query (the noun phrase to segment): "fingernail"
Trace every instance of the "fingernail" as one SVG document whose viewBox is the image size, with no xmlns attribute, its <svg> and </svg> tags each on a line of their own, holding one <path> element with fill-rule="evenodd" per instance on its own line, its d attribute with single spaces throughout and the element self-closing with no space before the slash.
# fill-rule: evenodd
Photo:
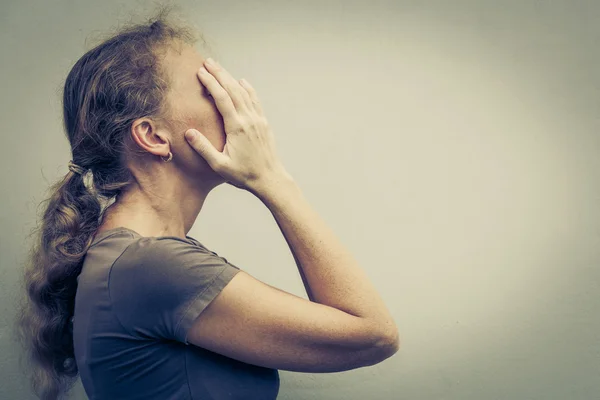
<svg viewBox="0 0 600 400">
<path fill-rule="evenodd" d="M 206 61 L 207 64 L 211 66 L 213 66 L 217 63 L 211 58 L 208 58 Z"/>
<path fill-rule="evenodd" d="M 205 67 L 201 67 L 199 70 L 200 73 L 203 74 L 207 73 L 207 69 L 206 71 Z"/>
<path fill-rule="evenodd" d="M 197 134 L 197 131 L 193 130 L 188 130 L 187 132 L 186 130 L 185 136 L 187 140 L 191 140 L 195 138 Z"/>
</svg>

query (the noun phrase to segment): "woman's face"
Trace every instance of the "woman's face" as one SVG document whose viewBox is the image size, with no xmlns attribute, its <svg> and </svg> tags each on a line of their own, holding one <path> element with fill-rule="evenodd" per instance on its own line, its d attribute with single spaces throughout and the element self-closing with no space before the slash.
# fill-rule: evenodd
<svg viewBox="0 0 600 400">
<path fill-rule="evenodd" d="M 169 47 L 161 63 L 169 75 L 171 86 L 167 98 L 172 111 L 173 127 L 171 138 L 171 150 L 173 154 L 173 160 L 179 167 L 184 169 L 186 174 L 194 179 L 217 181 L 224 182 L 225 180 L 215 173 L 201 156 L 191 148 L 184 136 L 188 129 L 193 128 L 204 134 L 217 150 L 222 151 L 225 145 L 226 138 L 223 120 L 209 92 L 201 83 L 197 76 L 197 72 L 203 64 L 204 59 L 193 46 L 181 43 Z"/>
</svg>

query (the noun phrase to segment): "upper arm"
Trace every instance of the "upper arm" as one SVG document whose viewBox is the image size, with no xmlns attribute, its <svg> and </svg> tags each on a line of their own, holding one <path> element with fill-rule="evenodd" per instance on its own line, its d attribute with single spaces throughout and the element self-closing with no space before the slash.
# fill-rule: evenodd
<svg viewBox="0 0 600 400">
<path fill-rule="evenodd" d="M 186 334 L 195 319 L 207 307 L 240 269 L 215 253 L 184 241 L 167 238 L 143 237 L 133 241 L 110 268 L 108 289 L 111 305 L 116 317 L 124 329 L 134 336 L 143 339 L 173 340 L 184 342 Z"/>
<path fill-rule="evenodd" d="M 266 284 L 240 270 L 195 320 L 187 332 L 187 342 L 247 363 L 271 368 L 302 372 L 337 372 L 375 364 L 397 352 L 397 341 L 385 336 L 378 325 L 329 306 L 309 301 Z"/>
</svg>

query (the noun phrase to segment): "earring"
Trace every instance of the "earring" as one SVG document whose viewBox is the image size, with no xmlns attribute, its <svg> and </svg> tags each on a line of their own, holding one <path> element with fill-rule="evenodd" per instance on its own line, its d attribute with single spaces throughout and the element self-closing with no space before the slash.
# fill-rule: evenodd
<svg viewBox="0 0 600 400">
<path fill-rule="evenodd" d="M 172 160 L 173 156 L 171 152 L 170 151 L 167 159 L 165 159 L 162 155 L 161 157 L 164 162 L 168 162 Z"/>
</svg>

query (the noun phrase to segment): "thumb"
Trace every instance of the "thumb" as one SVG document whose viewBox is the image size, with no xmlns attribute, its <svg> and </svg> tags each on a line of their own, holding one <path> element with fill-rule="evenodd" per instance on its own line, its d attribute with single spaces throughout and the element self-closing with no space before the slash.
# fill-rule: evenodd
<svg viewBox="0 0 600 400">
<path fill-rule="evenodd" d="M 185 137 L 188 142 L 208 163 L 212 168 L 219 164 L 223 164 L 225 156 L 215 148 L 209 140 L 202 134 L 198 131 L 194 129 L 190 129 L 185 132 Z"/>
</svg>

